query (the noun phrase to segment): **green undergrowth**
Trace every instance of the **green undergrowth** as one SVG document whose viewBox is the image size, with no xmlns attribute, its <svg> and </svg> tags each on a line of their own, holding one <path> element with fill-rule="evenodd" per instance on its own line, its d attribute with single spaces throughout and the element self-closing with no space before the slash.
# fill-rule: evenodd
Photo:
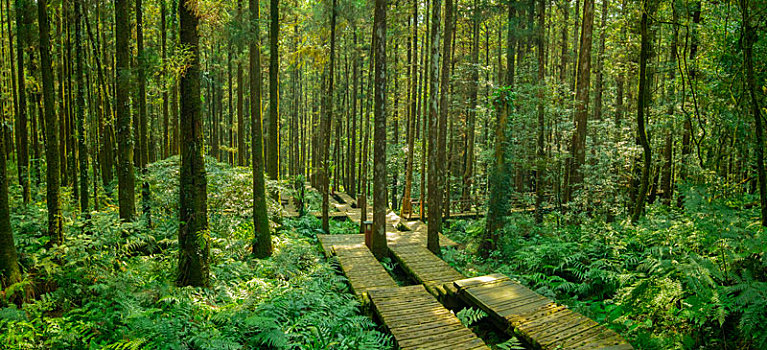
<svg viewBox="0 0 767 350">
<path fill-rule="evenodd" d="M 250 201 L 252 197 L 250 173 L 246 168 L 233 168 L 207 160 L 211 252 L 211 286 L 207 288 L 176 287 L 174 283 L 177 259 L 176 239 L 178 220 L 176 216 L 178 161 L 176 157 L 151 165 L 147 179 L 152 187 L 152 223 L 143 218 L 133 223 L 120 224 L 115 207 L 104 201 L 100 212 L 93 212 L 87 221 L 74 215 L 68 198 L 64 200 L 66 223 L 65 244 L 47 250 L 45 203 L 34 203 L 25 209 L 15 205 L 12 220 L 24 275 L 23 282 L 8 289 L 4 293 L 25 292 L 29 301 L 19 308 L 0 299 L 0 347 L 5 349 L 391 349 L 391 341 L 360 309 L 360 305 L 349 292 L 347 283 L 318 252 L 315 243 L 319 223 L 305 219 L 285 220 L 273 239 L 275 250 L 272 258 L 259 260 L 250 257 L 250 245 L 253 235 Z M 279 205 L 270 199 L 269 217 L 279 217 Z M 281 186 L 270 182 L 269 188 Z"/>
<path fill-rule="evenodd" d="M 469 277 L 498 271 L 517 279 L 537 292 L 556 299 L 619 332 L 638 348 L 646 349 L 691 348 L 744 348 L 767 349 L 767 236 L 759 225 L 757 209 L 747 209 L 745 204 L 755 201 L 751 196 L 732 198 L 711 195 L 708 188 L 689 188 L 686 192 L 685 210 L 658 205 L 649 207 L 646 217 L 634 225 L 627 221 L 608 223 L 593 218 L 576 220 L 581 223 L 558 227 L 553 215 L 542 225 L 535 225 L 533 217 L 522 214 L 509 217 L 496 252 L 486 261 L 474 254 L 484 227 L 484 220 L 451 222 L 446 232 L 451 238 L 467 245 L 467 250 L 448 249 L 443 251 L 445 259 Z M 576 222 L 571 218 L 560 218 L 565 222 Z"/>
</svg>

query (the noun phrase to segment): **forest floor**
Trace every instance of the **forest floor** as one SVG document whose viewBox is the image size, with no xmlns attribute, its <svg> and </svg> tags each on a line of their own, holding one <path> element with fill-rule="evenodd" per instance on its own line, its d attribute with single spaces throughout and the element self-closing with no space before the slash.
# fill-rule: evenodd
<svg viewBox="0 0 767 350">
<path fill-rule="evenodd" d="M 212 283 L 210 289 L 176 288 L 178 156 L 151 165 L 146 179 L 152 187 L 152 219 L 121 225 L 113 198 L 100 194 L 100 209 L 85 220 L 73 210 L 71 192 L 64 192 L 65 245 L 47 250 L 44 184 L 39 186 L 33 204 L 21 206 L 18 189 L 11 189 L 12 223 L 25 279 L 18 287 L 26 290 L 31 301 L 19 309 L 14 306 L 0 308 L 0 343 L 4 349 L 188 349 L 300 348 L 305 349 L 392 349 L 392 338 L 368 317 L 350 292 L 344 277 L 319 253 L 316 234 L 321 232 L 319 220 L 309 215 L 296 219 L 280 219 L 280 204 L 269 199 L 269 214 L 276 230 L 274 256 L 268 259 L 252 259 L 249 246 L 253 236 L 251 171 L 207 160 Z M 443 258 L 468 277 L 498 272 L 517 279 L 537 292 L 563 303 L 619 332 L 636 347 L 644 349 L 692 348 L 767 348 L 767 238 L 758 224 L 758 212 L 748 204 L 756 200 L 751 195 L 729 195 L 716 188 L 687 186 L 684 210 L 658 205 L 649 206 L 646 218 L 634 225 L 627 221 L 607 223 L 596 217 L 549 214 L 542 225 L 536 225 L 531 214 L 515 214 L 508 218 L 498 250 L 485 260 L 475 254 L 485 220 L 450 220 L 444 232 L 466 249 L 443 248 Z M 358 233 L 356 223 L 331 221 L 331 233 Z M 307 191 L 308 211 L 318 210 L 318 194 Z M 482 315 L 467 309 L 461 317 L 481 319 Z M 290 190 L 275 182 L 268 182 L 269 190 Z M 383 262 L 391 270 L 397 269 L 391 261 Z"/>
<path fill-rule="evenodd" d="M 444 233 L 449 237 L 467 247 L 463 250 L 447 249 L 442 257 L 468 277 L 498 272 L 519 280 L 535 291 L 563 303 L 618 332 L 639 349 L 767 349 L 767 236 L 759 224 L 758 207 L 750 204 L 759 201 L 755 195 L 730 194 L 724 189 L 708 186 L 684 186 L 684 209 L 657 204 L 649 206 L 645 218 L 633 225 L 628 219 L 608 223 L 598 217 L 548 214 L 542 225 L 535 224 L 533 214 L 516 214 L 508 218 L 497 250 L 486 260 L 475 254 L 485 220 L 451 220 Z"/>
<path fill-rule="evenodd" d="M 64 194 L 65 245 L 46 250 L 46 206 L 40 198 L 24 209 L 19 198 L 12 198 L 12 220 L 21 262 L 26 278 L 23 283 L 33 301 L 18 309 L 14 306 L 0 308 L 0 343 L 3 349 L 248 349 L 256 348 L 347 349 L 388 349 L 393 346 L 389 337 L 361 309 L 343 278 L 318 250 L 315 236 L 321 225 L 315 218 L 285 219 L 274 236 L 275 254 L 269 259 L 253 259 L 250 254 L 250 243 L 253 236 L 251 201 L 251 172 L 244 168 L 234 168 L 207 160 L 211 257 L 211 288 L 177 288 L 174 282 L 177 260 L 177 202 L 178 156 L 151 165 L 147 177 L 152 189 L 152 224 L 144 218 L 132 224 L 120 224 L 116 207 L 111 199 L 102 197 L 101 211 L 91 213 L 91 219 L 85 220 L 74 214 L 70 193 Z M 274 221 L 280 217 L 279 204 L 270 199 L 269 212 Z M 269 187 L 280 186 L 270 182 Z"/>
</svg>

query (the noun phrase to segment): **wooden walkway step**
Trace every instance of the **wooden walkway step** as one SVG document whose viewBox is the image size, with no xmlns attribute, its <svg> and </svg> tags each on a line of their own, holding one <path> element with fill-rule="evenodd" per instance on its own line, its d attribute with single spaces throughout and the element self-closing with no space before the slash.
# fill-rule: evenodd
<svg viewBox="0 0 767 350">
<path fill-rule="evenodd" d="M 381 288 L 396 288 L 397 284 L 380 263 L 365 245 L 361 244 L 352 246 L 346 245 L 333 245 L 333 252 L 336 256 L 341 269 L 347 278 L 355 295 L 364 303 L 368 300 L 367 292 Z"/>
<path fill-rule="evenodd" d="M 467 303 L 483 310 L 497 322 L 505 327 L 510 334 L 516 333 L 543 349 L 596 349 L 629 350 L 633 348 L 626 340 L 613 331 L 582 315 L 539 294 L 501 274 L 494 274 L 455 281 L 453 283 L 459 297 Z"/>
<path fill-rule="evenodd" d="M 476 336 L 473 332 L 461 324 L 457 317 L 444 307 L 420 285 L 386 289 L 378 289 L 369 291 L 370 301 L 377 315 L 393 335 L 399 347 L 404 350 L 409 349 L 489 349 L 482 340 Z"/>
<path fill-rule="evenodd" d="M 446 292 L 444 284 L 455 281 L 465 279 L 465 277 L 439 257 L 435 255 L 427 249 L 425 245 L 417 244 L 410 244 L 398 243 L 390 246 L 390 250 L 392 254 L 406 272 L 418 282 L 424 284 L 428 291 L 437 296 L 444 296 Z"/>
</svg>

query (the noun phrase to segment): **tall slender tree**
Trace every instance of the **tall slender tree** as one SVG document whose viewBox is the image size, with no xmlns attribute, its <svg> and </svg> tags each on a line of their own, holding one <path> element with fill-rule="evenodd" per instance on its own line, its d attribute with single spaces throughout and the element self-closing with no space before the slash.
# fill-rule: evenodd
<svg viewBox="0 0 767 350">
<path fill-rule="evenodd" d="M 75 1 L 75 23 L 76 79 L 77 86 L 76 99 L 77 120 L 78 152 L 80 172 L 80 193 L 79 197 L 80 203 L 80 210 L 88 217 L 89 203 L 88 166 L 88 150 L 85 137 L 85 128 L 87 109 L 85 103 L 84 56 L 82 38 L 82 29 L 81 21 L 83 10 L 81 1 Z"/>
<path fill-rule="evenodd" d="M 545 117 L 544 102 L 545 76 L 545 32 L 546 0 L 537 0 L 538 11 L 537 12 L 536 37 L 537 51 L 537 77 L 538 81 L 537 104 L 537 153 L 535 177 L 535 189 L 536 193 L 535 206 L 535 219 L 537 223 L 541 223 L 543 219 L 542 207 L 544 191 L 543 192 L 544 173 L 546 165 L 545 140 Z"/>
<path fill-rule="evenodd" d="M 136 18 L 137 61 L 138 95 L 138 131 L 140 140 L 139 145 L 140 158 L 139 162 L 142 175 L 141 196 L 142 194 L 142 212 L 151 222 L 150 215 L 150 192 L 149 183 L 147 179 L 147 165 L 150 161 L 149 157 L 150 141 L 148 129 L 148 124 L 146 100 L 146 60 L 144 46 L 143 21 L 143 9 L 142 0 L 136 0 L 136 8 L 135 12 Z"/>
<path fill-rule="evenodd" d="M 270 0 L 270 27 L 269 31 L 270 41 L 270 48 L 269 89 L 269 103 L 268 144 L 266 148 L 268 152 L 267 159 L 267 173 L 270 179 L 277 180 L 280 176 L 280 163 L 279 126 L 280 122 L 279 117 L 279 50 L 278 44 L 279 24 L 279 0 Z M 278 191 L 274 196 L 278 198 L 279 194 Z"/>
<path fill-rule="evenodd" d="M 125 221 L 132 220 L 135 214 L 135 178 L 133 160 L 133 132 L 131 122 L 129 93 L 130 79 L 130 51 L 128 42 L 131 34 L 128 13 L 128 0 L 115 0 L 115 20 L 116 64 L 115 94 L 116 106 L 115 111 L 117 128 L 118 158 L 117 170 L 118 176 L 118 192 L 119 214 L 120 218 Z M 185 8 L 185 1 L 181 1 L 179 9 Z"/>
<path fill-rule="evenodd" d="M 649 185 L 649 179 L 652 163 L 652 156 L 650 143 L 645 129 L 646 117 L 651 101 L 651 87 L 647 84 L 652 84 L 652 68 L 648 68 L 648 62 L 653 56 L 653 48 L 652 48 L 654 37 L 651 21 L 651 17 L 655 15 L 655 10 L 657 6 L 657 0 L 643 0 L 640 28 L 641 42 L 639 61 L 639 87 L 637 95 L 637 141 L 643 150 L 643 161 L 639 186 L 637 191 L 636 200 L 631 217 L 632 222 L 636 222 L 644 212 L 645 201 Z"/>
<path fill-rule="evenodd" d="M 572 137 L 570 155 L 571 156 L 567 179 L 567 186 L 565 190 L 564 200 L 567 202 L 571 200 L 575 191 L 578 189 L 583 180 L 583 176 L 580 168 L 585 163 L 586 147 L 586 137 L 588 117 L 589 94 L 591 65 L 592 34 L 594 14 L 594 0 L 584 0 L 583 5 L 583 15 L 580 42 L 580 47 L 578 58 L 575 115 L 575 130 Z"/>
<path fill-rule="evenodd" d="M 10 213 L 8 187 L 9 186 L 6 167 L 6 158 L 5 141 L 3 137 L 0 141 L 0 172 L 0 290 L 21 281 L 21 274 L 18 262 L 18 256 L 16 251 L 10 217 Z M 45 2 L 45 0 L 40 0 L 40 2 Z"/>
<path fill-rule="evenodd" d="M 31 199 L 28 145 L 28 139 L 26 85 L 25 67 L 27 67 L 24 56 L 27 46 L 29 35 L 29 26 L 27 20 L 28 5 L 27 0 L 15 0 L 16 19 L 17 59 L 17 94 L 18 108 L 16 118 L 16 140 L 17 162 L 18 178 L 22 191 L 22 199 L 24 204 L 30 203 Z"/>
<path fill-rule="evenodd" d="M 40 59 L 42 79 L 43 105 L 44 109 L 46 142 L 45 146 L 46 160 L 46 194 L 48 214 L 48 233 L 51 244 L 60 244 L 63 240 L 63 222 L 60 201 L 60 177 L 58 143 L 59 121 L 56 115 L 54 88 L 54 82 L 50 49 L 51 45 L 46 0 L 38 0 L 39 41 Z"/>
<path fill-rule="evenodd" d="M 236 74 L 237 86 L 237 152 L 238 166 L 245 166 L 246 164 L 245 136 L 244 117 L 244 94 L 246 87 L 244 82 L 242 62 L 238 55 L 241 53 L 241 46 L 236 42 L 235 47 L 237 50 L 237 72 Z M 239 21 L 242 22 L 242 0 L 237 0 L 237 16 Z"/>
<path fill-rule="evenodd" d="M 321 178 L 322 184 L 322 228 L 324 232 L 329 233 L 329 212 L 330 172 L 330 139 L 332 127 L 334 100 L 333 96 L 334 88 L 335 50 L 335 41 L 337 1 L 333 0 L 331 5 L 330 36 L 330 48 L 329 71 L 326 77 L 328 82 L 327 93 L 325 96 L 326 101 L 325 114 L 323 119 L 321 128 L 322 132 L 322 145 L 321 150 L 322 154 L 322 174 Z"/>
<path fill-rule="evenodd" d="M 750 108 L 755 124 L 755 148 L 757 167 L 757 184 L 759 189 L 761 209 L 760 213 L 762 226 L 767 226 L 767 178 L 764 167 L 764 139 L 762 125 L 762 118 L 759 101 L 757 94 L 757 86 L 754 69 L 754 45 L 758 39 L 758 33 L 755 23 L 759 23 L 753 17 L 751 10 L 752 3 L 747 0 L 740 0 L 739 4 L 741 8 L 742 20 L 743 24 L 742 29 L 742 33 L 744 40 L 743 55 L 746 85 Z"/>
<path fill-rule="evenodd" d="M 439 132 L 440 128 L 439 123 L 440 119 L 438 106 L 439 98 L 439 67 L 440 57 L 439 46 L 441 13 L 441 0 L 432 0 L 430 56 L 428 71 L 430 85 L 429 90 L 429 101 L 428 170 L 428 217 L 429 223 L 427 231 L 427 248 L 435 254 L 440 254 L 438 233 L 441 227 L 441 220 L 442 214 L 441 205 L 443 194 L 440 188 L 440 182 L 438 162 Z"/>
<path fill-rule="evenodd" d="M 200 62 L 197 4 L 197 0 L 181 0 L 178 6 L 180 31 L 179 42 L 188 52 L 186 68 L 180 79 L 181 112 L 180 116 L 181 134 L 183 138 L 181 145 L 181 160 L 179 196 L 179 218 L 180 224 L 178 233 L 179 247 L 179 258 L 177 284 L 181 286 L 207 286 L 209 282 L 209 249 L 207 207 L 207 183 L 204 156 L 204 139 L 201 109 Z"/>
<path fill-rule="evenodd" d="M 260 258 L 269 257 L 272 253 L 272 246 L 266 202 L 264 170 L 265 172 L 262 127 L 262 105 L 261 101 L 262 91 L 262 77 L 260 51 L 260 32 L 259 27 L 260 15 L 259 0 L 249 0 L 251 37 L 249 43 L 250 91 L 251 138 L 253 175 L 254 225 L 254 240 L 252 246 L 252 250 L 255 257 Z"/>
<path fill-rule="evenodd" d="M 387 82 L 386 75 L 386 35 L 387 25 L 386 20 L 387 0 L 375 0 L 374 21 L 374 41 L 373 39 L 375 64 L 374 83 L 375 87 L 374 96 L 374 159 L 373 232 L 370 250 L 377 258 L 381 259 L 388 255 L 386 231 L 386 212 L 388 205 L 387 200 L 386 171 L 387 167 L 386 158 L 386 86 Z"/>
<path fill-rule="evenodd" d="M 514 4 L 510 2 L 507 10 L 506 73 L 503 88 L 496 91 L 493 102 L 497 119 L 495 130 L 494 163 L 489 171 L 488 184 L 489 197 L 486 218 L 485 234 L 479 248 L 480 254 L 484 257 L 488 257 L 491 251 L 495 249 L 499 236 L 498 232 L 504 223 L 503 219 L 508 210 L 508 196 L 507 191 L 510 185 L 510 172 L 506 159 L 508 118 L 513 110 L 513 103 L 515 44 L 514 33 L 516 29 L 514 22 L 515 13 Z"/>
<path fill-rule="evenodd" d="M 476 120 L 478 106 L 479 74 L 479 52 L 480 20 L 481 12 L 480 12 L 478 0 L 473 0 L 472 7 L 472 35 L 471 60 L 469 102 L 466 124 L 466 147 L 465 166 L 463 176 L 462 200 L 468 202 L 471 197 L 472 188 L 474 176 L 474 163 Z"/>
</svg>

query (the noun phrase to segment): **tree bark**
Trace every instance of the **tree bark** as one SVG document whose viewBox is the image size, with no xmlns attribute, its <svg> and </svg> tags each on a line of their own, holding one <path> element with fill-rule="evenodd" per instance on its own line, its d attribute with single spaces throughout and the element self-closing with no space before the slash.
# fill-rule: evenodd
<svg viewBox="0 0 767 350">
<path fill-rule="evenodd" d="M 26 0 L 15 0 L 16 19 L 17 59 L 17 84 L 18 90 L 17 95 L 18 109 L 16 117 L 16 135 L 17 167 L 19 184 L 22 188 L 22 200 L 25 205 L 29 204 L 31 200 L 29 173 L 28 137 L 27 118 L 26 84 L 24 51 L 26 50 L 29 36 L 28 32 L 29 30 L 27 22 L 27 9 L 28 5 Z"/>
<path fill-rule="evenodd" d="M 47 204 L 48 214 L 48 233 L 51 244 L 60 244 L 63 240 L 63 221 L 60 202 L 60 176 L 58 146 L 58 120 L 56 116 L 53 73 L 50 49 L 50 39 L 46 0 L 39 0 L 38 5 L 38 12 L 41 70 L 42 76 L 43 100 L 45 119 L 45 124 L 46 143 L 45 147 L 46 159 Z M 0 163 L 1 170 L 4 174 L 5 167 Z"/>
<path fill-rule="evenodd" d="M 250 79 L 250 98 L 252 165 L 253 170 L 254 232 L 254 240 L 252 246 L 252 250 L 255 257 L 260 258 L 271 256 L 272 252 L 272 246 L 266 200 L 264 172 L 265 168 L 263 145 L 262 104 L 261 100 L 262 92 L 262 77 L 260 51 L 260 32 L 259 28 L 260 12 L 258 0 L 249 0 L 250 13 L 251 35 L 249 51 Z"/>
<path fill-rule="evenodd" d="M 412 205 L 411 201 L 413 180 L 414 157 L 415 149 L 415 123 L 418 117 L 417 103 L 418 97 L 417 91 L 419 82 L 418 79 L 418 53 L 418 1 L 413 1 L 412 34 L 412 43 L 410 47 L 412 51 L 409 62 L 410 78 L 410 86 L 409 97 L 410 105 L 406 108 L 410 109 L 407 128 L 407 151 L 405 181 L 403 192 L 401 208 L 401 213 L 409 215 L 412 213 Z"/>
<path fill-rule="evenodd" d="M 75 2 L 75 39 L 76 61 L 76 75 L 77 91 L 76 100 L 77 116 L 78 152 L 80 172 L 80 210 L 88 218 L 89 198 L 88 173 L 88 151 L 85 136 L 86 109 L 84 96 L 85 84 L 83 76 L 84 54 L 83 50 L 81 20 L 83 11 L 81 2 Z"/>
<path fill-rule="evenodd" d="M 270 88 L 269 118 L 268 129 L 268 144 L 266 148 L 268 152 L 267 159 L 267 173 L 270 179 L 275 180 L 279 179 L 280 160 L 279 129 L 279 60 L 278 45 L 279 23 L 279 0 L 270 0 L 270 68 L 269 72 Z M 279 191 L 273 196 L 279 200 Z"/>
<path fill-rule="evenodd" d="M 118 158 L 117 172 L 118 176 L 118 192 L 119 216 L 124 221 L 131 221 L 135 213 L 135 178 L 133 160 L 133 133 L 131 122 L 129 93 L 130 79 L 130 51 L 128 42 L 131 34 L 128 15 L 128 0 L 115 0 L 115 11 L 116 61 L 116 96 L 116 107 L 115 111 L 117 124 Z M 182 2 L 179 9 L 184 7 Z"/>
<path fill-rule="evenodd" d="M 375 66 L 374 117 L 375 123 L 374 139 L 374 157 L 373 234 L 370 248 L 373 254 L 379 259 L 386 257 L 388 253 L 386 231 L 387 191 L 386 180 L 386 85 L 387 81 L 386 72 L 386 35 L 387 25 L 386 20 L 387 0 L 375 0 L 374 21 L 374 38 L 373 42 L 375 53 Z"/>
<path fill-rule="evenodd" d="M 179 258 L 177 284 L 181 286 L 207 286 L 209 282 L 209 240 L 207 212 L 207 182 L 205 169 L 203 124 L 201 110 L 200 57 L 198 23 L 194 0 L 182 0 L 179 4 L 180 45 L 188 49 L 189 56 L 184 74 L 181 77 L 180 85 L 181 105 L 180 121 L 183 138 L 181 145 L 181 160 L 179 198 L 179 217 L 180 223 L 178 235 L 179 245 Z"/>
<path fill-rule="evenodd" d="M 651 102 L 651 93 L 648 84 L 652 83 L 652 72 L 648 72 L 647 62 L 652 60 L 653 54 L 652 44 L 654 36 L 649 17 L 654 15 L 656 6 L 655 0 L 644 0 L 640 26 L 641 44 L 639 63 L 639 86 L 637 100 L 637 135 L 638 143 L 642 146 L 644 158 L 639 187 L 637 192 L 636 201 L 631 219 L 635 223 L 644 212 L 645 201 L 649 184 L 649 179 L 652 162 L 652 157 L 650 144 L 645 129 L 645 117 Z"/>
<path fill-rule="evenodd" d="M 744 41 L 743 52 L 743 56 L 746 79 L 751 110 L 755 123 L 755 135 L 756 137 L 755 152 L 757 167 L 758 184 L 761 207 L 761 226 L 767 226 L 767 178 L 764 167 L 764 141 L 762 119 L 759 101 L 757 95 L 757 87 L 754 69 L 753 49 L 754 45 L 758 40 L 757 33 L 757 29 L 751 17 L 750 4 L 748 0 L 739 0 L 740 4 L 743 24 L 742 28 Z"/>
<path fill-rule="evenodd" d="M 545 142 L 545 121 L 544 102 L 545 76 L 545 42 L 544 38 L 545 14 L 546 4 L 545 0 L 538 0 L 537 27 L 537 61 L 538 65 L 537 70 L 538 89 L 537 96 L 538 101 L 537 106 L 538 131 L 537 140 L 537 156 L 535 176 L 535 189 L 536 193 L 535 206 L 536 211 L 535 216 L 536 223 L 542 223 L 543 219 L 542 207 L 544 194 L 543 187 L 543 178 L 546 165 Z"/>
<path fill-rule="evenodd" d="M 494 160 L 494 166 L 490 171 L 488 178 L 488 187 L 489 195 L 486 221 L 485 234 L 479 248 L 480 255 L 487 258 L 496 247 L 499 236 L 498 231 L 503 226 L 504 218 L 508 211 L 508 190 L 511 185 L 511 171 L 507 168 L 505 151 L 507 138 L 508 118 L 513 109 L 512 93 L 514 86 L 514 52 L 515 42 L 513 33 L 517 28 L 512 25 L 514 17 L 514 5 L 510 3 L 508 9 L 507 41 L 506 45 L 507 53 L 506 58 L 507 67 L 505 79 L 505 88 L 497 90 L 494 104 L 497 121 L 495 131 Z"/>
<path fill-rule="evenodd" d="M 432 8 L 430 46 L 429 79 L 430 83 L 429 92 L 429 117 L 428 156 L 429 160 L 428 165 L 428 218 L 427 247 L 432 253 L 440 254 L 439 239 L 439 234 L 442 216 L 441 205 L 443 194 L 440 188 L 441 181 L 439 174 L 438 158 L 440 134 L 439 98 L 439 65 L 440 57 L 439 46 L 441 13 L 441 0 L 432 0 Z"/>
<path fill-rule="evenodd" d="M 334 99 L 333 93 L 334 89 L 335 50 L 336 10 L 336 0 L 333 0 L 331 9 L 330 32 L 330 48 L 329 71 L 327 76 L 328 82 L 327 86 L 325 115 L 323 121 L 322 134 L 322 178 L 323 183 L 322 187 L 322 228 L 325 233 L 329 233 L 329 221 L 328 214 L 329 210 L 330 174 L 330 139 L 332 127 L 333 111 L 334 107 L 333 103 Z"/>
<path fill-rule="evenodd" d="M 591 61 L 592 37 L 594 0 L 584 0 L 579 57 L 578 58 L 578 70 L 575 113 L 575 131 L 573 134 L 571 144 L 571 158 L 569 172 L 569 180 L 564 197 L 564 201 L 568 202 L 573 199 L 574 192 L 578 190 L 583 180 L 583 175 L 580 168 L 585 162 L 586 146 L 586 136 L 588 115 L 589 92 Z"/>
<path fill-rule="evenodd" d="M 474 166 L 475 158 L 474 154 L 475 144 L 475 124 L 478 106 L 479 66 L 479 47 L 480 25 L 480 18 L 481 14 L 477 0 L 473 0 L 472 44 L 471 55 L 470 85 L 469 98 L 469 102 L 466 125 L 466 148 L 465 167 L 463 177 L 462 201 L 471 201 L 472 186 L 474 181 Z M 464 209 L 468 209 L 470 205 L 466 205 Z"/>
</svg>

